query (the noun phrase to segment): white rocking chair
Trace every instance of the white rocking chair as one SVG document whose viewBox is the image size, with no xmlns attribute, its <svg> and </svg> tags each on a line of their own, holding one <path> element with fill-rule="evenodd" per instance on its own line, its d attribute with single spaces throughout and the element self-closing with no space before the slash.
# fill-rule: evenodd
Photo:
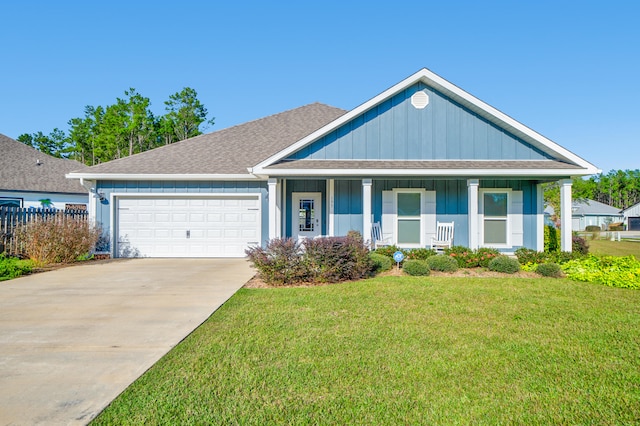
<svg viewBox="0 0 640 426">
<path fill-rule="evenodd" d="M 375 251 L 376 248 L 383 247 L 391 245 L 391 242 L 389 238 L 384 239 L 379 221 L 372 224 L 371 233 L 371 241 L 372 247 Z"/>
<path fill-rule="evenodd" d="M 437 226 L 436 233 L 435 237 L 431 237 L 431 248 L 438 252 L 443 252 L 447 248 L 451 248 L 453 244 L 454 234 L 454 222 L 437 222 Z"/>
</svg>

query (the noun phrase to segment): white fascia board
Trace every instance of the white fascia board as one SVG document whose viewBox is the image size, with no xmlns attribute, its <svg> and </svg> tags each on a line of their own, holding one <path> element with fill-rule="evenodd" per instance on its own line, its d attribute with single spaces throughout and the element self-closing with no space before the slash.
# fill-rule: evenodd
<svg viewBox="0 0 640 426">
<path fill-rule="evenodd" d="M 260 173 L 266 176 L 295 176 L 299 177 L 310 176 L 321 176 L 325 177 L 334 176 L 371 176 L 375 177 L 388 176 L 454 176 L 463 177 L 492 176 L 496 177 L 537 176 L 583 176 L 593 174 L 585 169 L 581 170 L 573 168 L 571 169 L 279 169 L 271 168 Z"/>
<path fill-rule="evenodd" d="M 366 102 L 283 150 L 273 155 L 257 165 L 255 169 L 260 170 L 282 159 L 334 130 L 401 91 L 420 81 L 439 91 L 497 125 L 506 129 L 547 153 L 561 159 L 575 164 L 589 171 L 586 175 L 602 173 L 597 167 L 573 153 L 477 98 L 427 69 L 424 68 Z"/>
<path fill-rule="evenodd" d="M 180 181 L 195 181 L 214 180 L 218 181 L 223 180 L 261 180 L 258 176 L 251 174 L 128 174 L 88 173 L 70 173 L 65 175 L 66 178 L 71 179 L 109 180 L 148 180 L 157 181 L 161 180 Z"/>
</svg>

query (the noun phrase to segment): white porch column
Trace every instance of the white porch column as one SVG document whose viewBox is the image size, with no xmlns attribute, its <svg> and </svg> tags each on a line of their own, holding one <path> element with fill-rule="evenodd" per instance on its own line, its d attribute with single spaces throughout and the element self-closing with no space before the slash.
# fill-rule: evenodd
<svg viewBox="0 0 640 426">
<path fill-rule="evenodd" d="M 269 178 L 268 181 L 268 232 L 269 239 L 273 239 L 278 237 L 278 220 L 280 216 L 278 210 L 279 210 L 278 195 L 278 180 L 275 178 Z"/>
<path fill-rule="evenodd" d="M 542 184 L 537 184 L 536 187 L 536 250 L 540 252 L 544 252 L 544 190 Z"/>
<path fill-rule="evenodd" d="M 564 179 L 559 181 L 560 186 L 560 190 L 561 230 L 561 250 L 564 251 L 571 252 L 572 250 L 572 179 Z"/>
<path fill-rule="evenodd" d="M 335 236 L 335 222 L 334 209 L 335 187 L 335 179 L 327 179 L 327 196 L 328 200 L 327 204 L 328 218 L 328 228 L 327 232 L 328 236 Z"/>
<path fill-rule="evenodd" d="M 364 241 L 368 241 L 371 239 L 372 219 L 372 179 L 362 179 L 363 191 L 363 237 Z"/>
<path fill-rule="evenodd" d="M 468 189 L 468 221 L 469 239 L 468 243 L 470 249 L 477 249 L 479 246 L 479 219 L 478 208 L 479 202 L 478 197 L 479 179 L 470 179 L 467 181 Z"/>
</svg>

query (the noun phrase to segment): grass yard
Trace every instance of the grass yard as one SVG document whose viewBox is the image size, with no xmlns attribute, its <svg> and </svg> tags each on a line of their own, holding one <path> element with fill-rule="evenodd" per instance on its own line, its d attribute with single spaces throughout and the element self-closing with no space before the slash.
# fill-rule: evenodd
<svg viewBox="0 0 640 426">
<path fill-rule="evenodd" d="M 97 424 L 566 424 L 637 424 L 640 420 L 640 292 L 571 281 L 565 279 L 418 277 L 387 276 L 359 282 L 306 288 L 242 289 L 208 320 L 123 393 L 93 423 Z"/>
<path fill-rule="evenodd" d="M 625 241 L 595 240 L 587 239 L 590 253 L 597 255 L 624 256 L 633 255 L 640 261 L 640 242 L 636 241 Z"/>
</svg>

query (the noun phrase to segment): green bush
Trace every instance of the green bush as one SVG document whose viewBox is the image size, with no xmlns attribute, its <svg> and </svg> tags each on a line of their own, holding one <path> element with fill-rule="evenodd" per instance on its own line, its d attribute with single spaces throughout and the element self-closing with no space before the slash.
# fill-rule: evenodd
<svg viewBox="0 0 640 426">
<path fill-rule="evenodd" d="M 548 225 L 544 227 L 544 252 L 557 252 L 560 248 L 560 230 L 552 225 Z"/>
<path fill-rule="evenodd" d="M 535 272 L 545 277 L 551 277 L 558 278 L 562 276 L 562 269 L 558 264 L 550 262 L 552 263 L 542 263 L 537 266 Z"/>
<path fill-rule="evenodd" d="M 490 248 L 479 248 L 477 251 L 478 258 L 478 262 L 479 266 L 484 267 L 488 267 L 489 262 L 496 257 L 500 256 L 500 252 L 496 249 Z"/>
<path fill-rule="evenodd" d="M 430 273 L 430 269 L 429 265 L 426 260 L 416 260 L 418 259 L 413 260 L 409 259 L 411 260 L 406 260 L 403 264 L 403 271 L 412 276 L 428 276 Z"/>
<path fill-rule="evenodd" d="M 507 256 L 498 256 L 490 261 L 488 265 L 489 270 L 497 272 L 507 273 L 512 274 L 518 272 L 520 269 L 520 264 L 517 259 L 512 258 Z"/>
<path fill-rule="evenodd" d="M 393 259 L 388 256 L 383 255 L 375 252 L 370 252 L 369 257 L 373 266 L 373 271 L 376 273 L 387 271 L 392 269 L 394 263 Z"/>
<path fill-rule="evenodd" d="M 590 232 L 599 232 L 601 231 L 601 227 L 599 226 L 593 225 L 589 225 L 585 227 L 585 231 Z"/>
<path fill-rule="evenodd" d="M 453 258 L 446 255 L 438 255 L 429 257 L 426 261 L 430 269 L 434 271 L 449 272 L 454 272 L 458 269 L 458 265 L 457 261 Z"/>
<path fill-rule="evenodd" d="M 31 272 L 32 268 L 32 262 L 25 260 L 21 260 L 17 258 L 13 257 L 8 257 L 4 254 L 0 254 L 0 281 L 12 279 Z"/>
<path fill-rule="evenodd" d="M 477 253 L 471 249 L 463 246 L 453 246 L 450 248 L 445 249 L 444 253 L 456 261 L 457 265 L 461 268 L 471 268 L 479 266 L 479 257 Z"/>
<path fill-rule="evenodd" d="M 523 247 L 516 250 L 515 254 L 520 264 L 524 265 L 527 264 L 540 264 L 546 262 L 549 257 L 550 257 L 549 253 L 543 252 L 539 252 L 535 250 Z"/>
<path fill-rule="evenodd" d="M 585 256 L 581 253 L 576 251 L 574 252 L 569 252 L 559 251 L 554 253 L 548 253 L 547 260 L 555 263 L 562 264 L 572 260 L 579 259 L 583 258 Z"/>
<path fill-rule="evenodd" d="M 619 257 L 609 256 L 598 257 L 591 255 L 582 258 L 569 261 L 560 266 L 568 278 L 578 281 L 591 282 L 598 282 L 608 286 L 625 288 L 640 289 L 640 262 L 633 256 Z"/>
<path fill-rule="evenodd" d="M 423 248 L 413 249 L 409 250 L 406 254 L 406 260 L 425 260 L 428 258 L 437 254 L 435 250 L 431 249 Z"/>
<path fill-rule="evenodd" d="M 398 251 L 400 251 L 404 254 L 406 259 L 408 254 L 408 250 L 401 249 L 394 245 L 390 245 L 390 246 L 381 247 L 374 250 L 374 252 L 383 255 L 387 256 L 392 258 L 394 253 Z"/>
</svg>

